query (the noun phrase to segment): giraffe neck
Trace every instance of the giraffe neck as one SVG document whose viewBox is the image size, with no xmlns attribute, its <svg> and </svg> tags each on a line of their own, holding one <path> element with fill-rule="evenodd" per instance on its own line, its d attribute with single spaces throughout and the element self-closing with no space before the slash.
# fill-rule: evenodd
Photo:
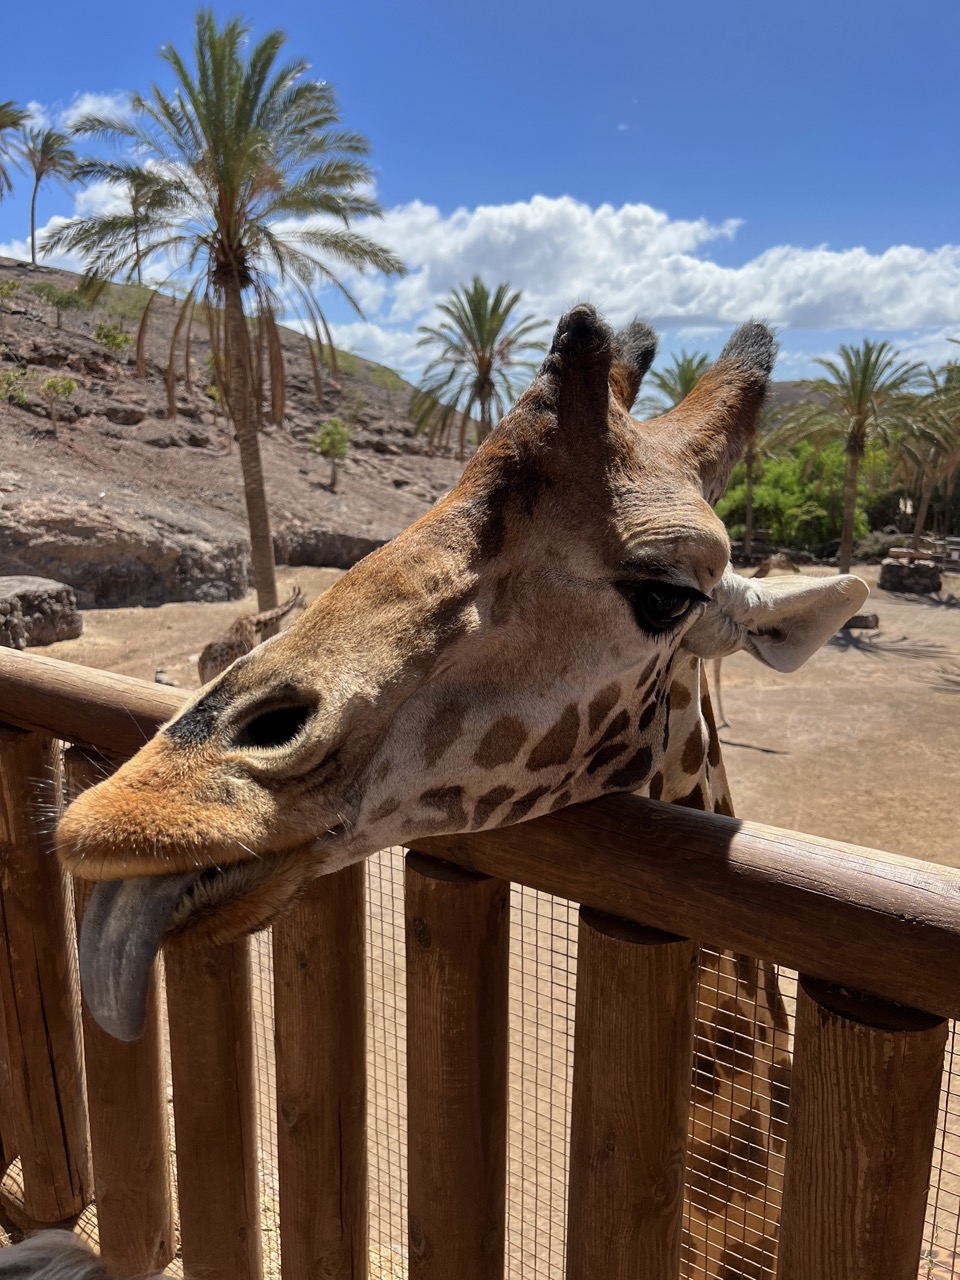
<svg viewBox="0 0 960 1280">
<path fill-rule="evenodd" d="M 680 652 L 674 657 L 668 679 L 664 753 L 660 768 L 650 781 L 648 793 L 652 799 L 732 816 L 733 812 L 728 782 L 722 759 L 718 734 L 710 700 L 704 665 L 700 659 L 685 652 Z"/>
</svg>

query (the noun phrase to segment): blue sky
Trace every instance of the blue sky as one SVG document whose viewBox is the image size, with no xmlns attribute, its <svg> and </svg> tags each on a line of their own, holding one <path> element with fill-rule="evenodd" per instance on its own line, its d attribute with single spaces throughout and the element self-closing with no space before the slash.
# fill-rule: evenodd
<svg viewBox="0 0 960 1280">
<path fill-rule="evenodd" d="M 889 337 L 913 357 L 939 361 L 952 354 L 946 337 L 960 334 L 960 95 L 956 68 L 960 7 L 953 3 L 824 0 L 644 5 L 487 0 L 483 3 L 257 3 L 214 7 L 222 18 L 242 11 L 257 35 L 278 26 L 289 35 L 288 47 L 338 88 L 345 123 L 369 136 L 385 220 L 377 232 L 412 268 L 404 282 L 355 281 L 370 322 L 361 326 L 333 299 L 324 299 L 341 344 L 414 373 L 418 362 L 413 333 L 449 288 L 475 273 L 521 286 L 530 309 L 552 321 L 570 303 L 589 297 L 617 323 L 636 313 L 652 318 L 663 334 L 663 350 L 719 347 L 732 326 L 753 313 L 770 319 L 782 329 L 781 377 L 810 373 L 809 358 L 866 335 Z M 0 98 L 36 103 L 56 123 L 82 95 L 123 95 L 165 75 L 156 52 L 165 41 L 189 49 L 195 5 L 173 0 L 158 6 L 50 1 L 4 13 L 5 68 Z M 27 252 L 29 185 L 22 177 L 14 197 L 0 205 L 0 252 Z M 52 186 L 41 192 L 37 226 L 74 213 L 74 197 Z M 81 211 L 104 197 L 97 192 L 79 196 Z"/>
</svg>

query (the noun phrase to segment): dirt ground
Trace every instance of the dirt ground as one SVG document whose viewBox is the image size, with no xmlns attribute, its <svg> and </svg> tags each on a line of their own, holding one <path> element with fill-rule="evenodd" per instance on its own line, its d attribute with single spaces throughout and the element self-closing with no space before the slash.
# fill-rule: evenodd
<svg viewBox="0 0 960 1280">
<path fill-rule="evenodd" d="M 960 575 L 946 575 L 940 598 L 893 595 L 876 589 L 878 568 L 863 565 L 858 571 L 872 586 L 866 609 L 879 615 L 878 631 L 840 633 L 797 673 L 782 676 L 742 653 L 722 663 L 722 705 L 730 725 L 720 733 L 738 815 L 747 819 L 960 866 L 960 843 L 954 811 L 960 788 Z M 160 668 L 182 687 L 197 686 L 196 658 L 204 644 L 220 635 L 240 613 L 256 609 L 252 593 L 245 601 L 226 604 L 182 604 L 86 612 L 84 636 L 45 648 L 50 656 L 148 679 Z M 301 568 L 279 570 L 281 593 L 298 583 L 311 601 L 337 577 L 336 570 Z"/>
</svg>

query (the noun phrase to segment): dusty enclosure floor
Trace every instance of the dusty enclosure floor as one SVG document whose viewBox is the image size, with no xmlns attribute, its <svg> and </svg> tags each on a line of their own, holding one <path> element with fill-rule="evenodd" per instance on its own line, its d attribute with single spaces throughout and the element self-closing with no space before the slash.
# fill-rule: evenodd
<svg viewBox="0 0 960 1280">
<path fill-rule="evenodd" d="M 900 596 L 876 590 L 877 567 L 867 566 L 857 570 L 873 588 L 865 610 L 879 614 L 879 631 L 841 633 L 794 675 L 780 675 L 741 653 L 722 663 L 723 705 L 729 724 L 720 735 L 739 817 L 960 866 L 960 846 L 955 807 L 960 794 L 960 597 L 960 576 L 946 575 L 941 598 Z M 147 679 L 159 668 L 185 688 L 197 687 L 196 658 L 203 645 L 226 630 L 239 614 L 256 609 L 252 593 L 245 601 L 226 604 L 182 604 L 85 612 L 85 635 L 35 652 Z M 334 569 L 280 569 L 281 596 L 298 583 L 311 601 L 339 575 Z"/>
</svg>

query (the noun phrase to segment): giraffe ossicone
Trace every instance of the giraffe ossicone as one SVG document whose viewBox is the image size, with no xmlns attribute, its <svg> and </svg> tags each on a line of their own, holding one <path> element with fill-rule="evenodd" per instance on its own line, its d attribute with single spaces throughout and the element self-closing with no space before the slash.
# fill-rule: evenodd
<svg viewBox="0 0 960 1280">
<path fill-rule="evenodd" d="M 236 661 L 114 775 L 77 798 L 60 823 L 58 849 L 69 871 L 98 882 L 83 939 L 83 978 L 92 1009 L 112 1033 L 129 1038 L 140 1029 L 146 977 L 162 936 L 183 929 L 222 939 L 261 927 L 285 908 L 312 877 L 421 836 L 507 825 L 610 792 L 632 790 L 728 813 L 725 779 L 701 684 L 700 659 L 744 647 L 780 670 L 800 663 L 861 606 L 867 587 L 854 577 L 747 583 L 729 571 L 729 538 L 712 509 L 760 411 L 775 355 L 775 339 L 760 323 L 743 325 L 687 400 L 662 418 L 640 424 L 628 414 L 656 348 L 654 334 L 638 321 L 616 335 L 584 304 L 561 318 L 549 353 L 531 385 L 469 463 L 457 487 L 415 524 L 350 570 L 287 630 Z"/>
</svg>

